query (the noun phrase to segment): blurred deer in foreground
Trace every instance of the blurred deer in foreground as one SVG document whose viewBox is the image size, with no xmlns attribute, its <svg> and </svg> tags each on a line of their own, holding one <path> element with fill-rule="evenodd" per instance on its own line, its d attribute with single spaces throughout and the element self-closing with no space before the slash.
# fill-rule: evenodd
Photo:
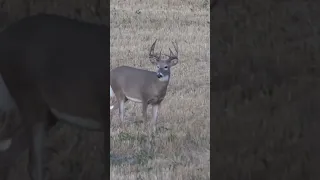
<svg viewBox="0 0 320 180">
<path fill-rule="evenodd" d="M 18 109 L 21 122 L 21 129 L 12 133 L 10 138 L 0 138 L 0 156 L 7 153 L 8 163 L 12 156 L 15 149 L 19 153 L 29 148 L 28 172 L 31 180 L 44 180 L 47 174 L 44 162 L 46 132 L 59 120 L 84 128 L 104 132 L 104 154 L 110 153 L 110 120 L 108 107 L 108 97 L 107 90 L 109 75 L 110 56 L 109 51 L 110 26 L 89 23 L 61 16 L 41 13 L 18 20 L 5 28 L 0 34 L 0 73 Z M 104 176 L 108 177 L 109 167 L 109 156 L 105 155 L 105 167 Z M 0 104 L 4 100 L 0 96 Z M 5 161 L 0 158 L 0 164 Z"/>
<path fill-rule="evenodd" d="M 147 120 L 147 109 L 148 105 L 152 105 L 153 113 L 153 124 L 155 124 L 157 120 L 159 108 L 162 102 L 166 95 L 168 83 L 169 83 L 171 71 L 171 67 L 175 66 L 178 62 L 178 47 L 177 43 L 172 42 L 176 53 L 175 55 L 169 47 L 170 55 L 163 54 L 166 56 L 165 58 L 161 56 L 161 51 L 157 54 L 154 53 L 154 50 L 157 40 L 155 40 L 151 47 L 149 54 L 149 59 L 152 64 L 156 66 L 157 69 L 156 72 L 125 66 L 121 66 L 111 70 L 110 75 L 110 96 L 111 98 L 115 97 L 117 100 L 117 105 L 119 109 L 119 115 L 122 122 L 124 119 L 124 105 L 127 100 L 130 100 L 137 103 L 142 103 L 142 113 L 145 120 Z M 110 109 L 114 109 L 116 106 L 110 106 Z"/>
</svg>

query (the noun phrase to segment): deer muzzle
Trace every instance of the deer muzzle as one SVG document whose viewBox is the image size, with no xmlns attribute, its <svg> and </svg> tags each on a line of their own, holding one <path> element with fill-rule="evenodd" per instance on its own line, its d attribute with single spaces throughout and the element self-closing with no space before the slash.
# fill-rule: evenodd
<svg viewBox="0 0 320 180">
<path fill-rule="evenodd" d="M 161 73 L 157 73 L 157 77 L 160 78 L 164 77 L 163 76 L 163 74 Z"/>
</svg>

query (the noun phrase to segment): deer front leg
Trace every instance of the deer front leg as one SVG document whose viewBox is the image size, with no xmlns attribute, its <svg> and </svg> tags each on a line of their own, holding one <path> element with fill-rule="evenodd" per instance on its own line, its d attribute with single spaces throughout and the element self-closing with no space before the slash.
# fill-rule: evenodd
<svg viewBox="0 0 320 180">
<path fill-rule="evenodd" d="M 153 123 L 155 124 L 158 118 L 158 114 L 160 106 L 160 104 L 157 104 L 152 106 L 153 114 Z"/>
<path fill-rule="evenodd" d="M 147 111 L 148 103 L 147 102 L 143 102 L 142 107 L 142 114 L 145 121 L 147 121 Z"/>
<path fill-rule="evenodd" d="M 125 99 L 119 99 L 118 103 L 119 101 L 119 115 L 122 122 L 124 121 L 124 107 Z"/>
<path fill-rule="evenodd" d="M 154 132 L 156 129 L 156 123 L 158 118 L 158 114 L 160 106 L 160 104 L 156 104 L 152 106 L 152 109 L 153 121 L 152 120 L 153 127 Z"/>
<path fill-rule="evenodd" d="M 29 154 L 30 155 L 29 160 L 29 172 L 32 180 L 43 180 L 44 178 L 43 156 L 44 146 L 45 126 L 45 122 L 38 122 L 32 127 L 31 143 L 32 141 L 31 148 Z"/>
</svg>

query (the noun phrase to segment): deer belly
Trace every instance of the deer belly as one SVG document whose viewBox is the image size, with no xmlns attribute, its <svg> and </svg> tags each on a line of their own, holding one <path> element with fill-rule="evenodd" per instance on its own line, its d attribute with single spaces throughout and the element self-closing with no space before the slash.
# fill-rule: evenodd
<svg viewBox="0 0 320 180">
<path fill-rule="evenodd" d="M 86 129 L 95 130 L 100 130 L 102 127 L 101 122 L 100 124 L 97 120 L 89 118 L 85 118 L 72 115 L 66 113 L 60 112 L 53 108 L 51 108 L 51 112 L 59 119 L 61 120 L 69 123 Z"/>
<path fill-rule="evenodd" d="M 142 103 L 142 100 L 135 98 L 127 96 L 126 97 L 126 98 L 134 102 L 138 103 Z"/>
</svg>

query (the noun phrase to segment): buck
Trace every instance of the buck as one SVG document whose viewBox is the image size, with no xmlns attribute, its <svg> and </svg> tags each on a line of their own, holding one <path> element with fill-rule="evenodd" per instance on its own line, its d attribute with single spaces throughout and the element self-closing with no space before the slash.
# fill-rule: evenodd
<svg viewBox="0 0 320 180">
<path fill-rule="evenodd" d="M 147 120 L 147 108 L 149 104 L 152 105 L 152 114 L 153 124 L 155 125 L 158 115 L 159 108 L 163 100 L 166 95 L 167 89 L 168 84 L 170 79 L 171 67 L 175 66 L 178 62 L 178 47 L 177 42 L 172 42 L 174 48 L 176 52 L 175 55 L 169 47 L 170 55 L 163 54 L 167 57 L 163 58 L 161 55 L 161 50 L 159 54 L 154 53 L 154 50 L 157 40 L 155 40 L 150 49 L 149 55 L 149 59 L 152 64 L 155 65 L 157 69 L 156 72 L 125 66 L 121 66 L 111 70 L 110 75 L 110 96 L 111 98 L 115 97 L 118 103 L 117 106 L 119 109 L 119 114 L 121 121 L 124 121 L 124 105 L 127 100 L 130 100 L 137 103 L 142 103 L 142 113 L 145 120 Z M 114 109 L 114 106 L 110 106 L 110 109 Z"/>
<path fill-rule="evenodd" d="M 107 87 L 110 79 L 109 70 L 110 59 L 109 54 L 109 27 L 105 26 L 82 22 L 57 15 L 38 14 L 20 20 L 9 26 L 0 33 L 0 72 L 8 90 L 20 114 L 22 127 L 10 138 L 0 141 L 0 147 L 5 150 L 4 154 L 9 153 L 8 150 L 16 150 L 19 154 L 22 150 L 30 147 L 29 156 L 28 171 L 32 180 L 43 180 L 45 176 L 43 161 L 45 132 L 52 127 L 59 119 L 77 126 L 94 130 L 104 131 L 104 150 L 106 154 L 110 152 L 109 143 L 109 116 Z M 109 166 L 104 169 L 109 173 Z M 109 161 L 107 154 L 105 162 Z M 8 161 L 15 158 L 8 157 Z"/>
</svg>

